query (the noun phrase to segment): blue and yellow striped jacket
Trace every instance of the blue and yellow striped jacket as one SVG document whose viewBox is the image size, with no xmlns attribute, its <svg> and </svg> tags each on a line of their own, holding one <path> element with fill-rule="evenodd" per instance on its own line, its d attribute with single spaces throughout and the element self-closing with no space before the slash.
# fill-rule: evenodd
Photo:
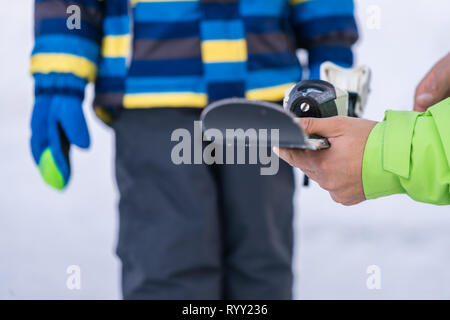
<svg viewBox="0 0 450 320">
<path fill-rule="evenodd" d="M 302 70 L 296 55 L 296 48 L 306 48 L 309 53 L 309 66 L 312 77 L 317 77 L 320 63 L 328 59 L 344 66 L 350 66 L 353 61 L 351 46 L 357 39 L 357 29 L 353 14 L 353 0 L 69 0 L 35 0 L 35 46 L 32 54 L 31 71 L 34 76 L 36 94 L 66 93 L 83 95 L 87 81 L 95 82 L 96 96 L 94 104 L 99 115 L 111 115 L 121 108 L 180 107 L 204 107 L 210 101 L 233 96 L 276 101 L 282 100 L 285 89 L 302 78 Z M 81 14 L 81 29 L 68 28 L 67 20 L 70 15 L 67 10 L 70 5 L 77 5 Z"/>
</svg>

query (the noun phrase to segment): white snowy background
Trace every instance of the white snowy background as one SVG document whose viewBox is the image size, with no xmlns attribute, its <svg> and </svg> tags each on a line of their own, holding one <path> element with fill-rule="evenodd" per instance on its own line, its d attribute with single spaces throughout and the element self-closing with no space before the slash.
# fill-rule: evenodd
<svg viewBox="0 0 450 320">
<path fill-rule="evenodd" d="M 32 160 L 29 148 L 29 123 L 32 107 L 32 81 L 28 75 L 29 57 L 32 46 L 32 0 L 2 1 L 0 12 L 0 288 L 0 299 L 120 299 L 120 264 L 114 253 L 116 243 L 118 195 L 113 177 L 113 133 L 96 119 L 88 103 L 85 109 L 93 143 L 89 151 L 74 150 L 72 154 L 73 174 L 69 188 L 63 192 L 55 192 L 43 183 Z M 296 236 L 294 297 L 301 299 L 385 299 L 450 298 L 450 207 L 439 207 L 417 203 L 404 196 L 394 196 L 348 208 L 333 203 L 328 194 L 314 184 L 309 189 L 300 188 L 296 198 L 297 212 L 295 224 Z M 368 64 L 373 70 L 372 90 L 366 117 L 380 121 L 386 108 L 410 110 L 415 86 L 434 63 L 450 50 L 450 0 L 356 0 L 357 12 L 361 34 L 361 39 L 355 49 L 358 64 Z M 69 290 L 66 286 L 66 268 L 71 265 L 80 265 L 82 285 L 81 290 Z M 378 265 L 381 270 L 381 290 L 368 290 L 366 286 L 368 265 Z M 380 29 L 372 29 L 367 25 L 372 6 L 379 7 L 381 15 Z"/>
</svg>

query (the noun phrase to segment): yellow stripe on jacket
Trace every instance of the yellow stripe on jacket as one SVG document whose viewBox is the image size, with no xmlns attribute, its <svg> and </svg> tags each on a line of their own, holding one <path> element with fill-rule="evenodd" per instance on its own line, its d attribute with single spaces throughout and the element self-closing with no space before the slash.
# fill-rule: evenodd
<svg viewBox="0 0 450 320">
<path fill-rule="evenodd" d="M 51 54 L 43 53 L 32 56 L 30 71 L 32 74 L 39 73 L 49 74 L 50 73 L 72 73 L 91 82 L 95 81 L 97 70 L 96 64 L 86 58 L 69 54 L 49 53 Z"/>
<path fill-rule="evenodd" d="M 125 57 L 128 55 L 130 47 L 130 35 L 121 35 L 119 36 L 107 36 L 103 38 L 102 43 L 102 48 L 101 52 L 103 57 L 107 57 L 111 58 L 118 57 Z"/>
<path fill-rule="evenodd" d="M 256 100 L 279 101 L 283 100 L 284 96 L 286 90 L 293 86 L 296 83 L 287 83 L 289 84 L 284 84 L 276 86 L 255 89 L 249 90 L 246 93 L 246 97 L 247 99 Z"/>
<path fill-rule="evenodd" d="M 203 41 L 201 46 L 203 62 L 208 63 L 231 62 L 239 62 L 247 60 L 247 47 L 245 39 L 239 39 L 237 40 L 211 40 Z"/>
<path fill-rule="evenodd" d="M 290 5 L 295 5 L 300 4 L 311 0 L 290 0 L 288 1 L 292 4 Z"/>
<path fill-rule="evenodd" d="M 128 94 L 124 96 L 124 107 L 132 109 L 133 108 L 166 107 L 202 107 L 206 106 L 207 102 L 207 95 L 203 93 L 185 92 L 168 92 L 166 93 L 154 93 L 132 94 Z"/>
<path fill-rule="evenodd" d="M 131 2 L 132 6 L 136 6 L 138 3 L 142 3 L 161 2 L 197 2 L 200 0 L 131 0 Z"/>
</svg>

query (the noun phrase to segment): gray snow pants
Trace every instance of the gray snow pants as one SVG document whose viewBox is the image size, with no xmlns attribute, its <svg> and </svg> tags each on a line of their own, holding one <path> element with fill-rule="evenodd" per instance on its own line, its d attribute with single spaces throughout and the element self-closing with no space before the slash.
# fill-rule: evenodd
<svg viewBox="0 0 450 320">
<path fill-rule="evenodd" d="M 293 208 L 294 178 L 292 169 L 281 160 L 278 174 L 273 176 L 260 176 L 259 165 L 174 165 L 171 160 L 171 150 L 178 142 L 171 142 L 172 131 L 178 128 L 185 128 L 193 132 L 193 122 L 199 119 L 200 110 L 189 108 L 155 108 L 139 110 L 124 110 L 113 124 L 116 137 L 116 177 L 120 195 L 119 211 L 120 215 L 117 253 L 122 263 L 122 290 L 124 299 L 290 299 L 292 286 Z"/>
</svg>

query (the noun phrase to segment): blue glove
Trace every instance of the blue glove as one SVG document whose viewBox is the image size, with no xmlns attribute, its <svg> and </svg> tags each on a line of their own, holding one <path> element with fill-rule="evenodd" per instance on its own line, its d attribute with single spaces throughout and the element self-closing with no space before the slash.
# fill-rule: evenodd
<svg viewBox="0 0 450 320">
<path fill-rule="evenodd" d="M 87 126 L 82 109 L 82 97 L 75 95 L 42 93 L 36 95 L 36 98 L 31 123 L 32 134 L 31 139 L 31 148 L 34 159 L 45 182 L 59 190 L 63 189 L 68 183 L 70 176 L 70 168 L 69 153 L 71 144 L 75 145 L 81 148 L 88 148 L 90 144 L 90 140 Z"/>
</svg>

